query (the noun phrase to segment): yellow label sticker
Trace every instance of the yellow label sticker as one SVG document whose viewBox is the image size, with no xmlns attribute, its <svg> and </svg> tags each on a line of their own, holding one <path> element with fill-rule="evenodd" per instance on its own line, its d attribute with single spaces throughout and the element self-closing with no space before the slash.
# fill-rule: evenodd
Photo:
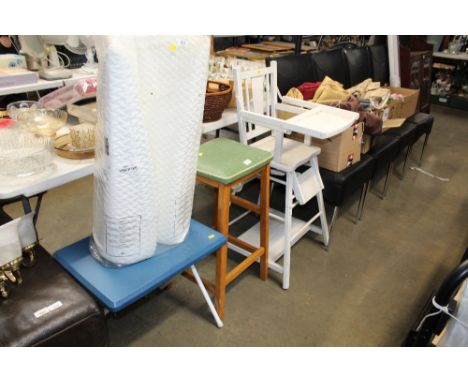
<svg viewBox="0 0 468 382">
<path fill-rule="evenodd" d="M 215 238 L 215 234 L 211 234 L 208 236 L 208 240 L 209 238 L 210 240 L 214 238 Z"/>
<path fill-rule="evenodd" d="M 177 46 L 174 44 L 168 46 L 168 50 L 172 51 L 176 51 L 177 50 Z"/>
</svg>

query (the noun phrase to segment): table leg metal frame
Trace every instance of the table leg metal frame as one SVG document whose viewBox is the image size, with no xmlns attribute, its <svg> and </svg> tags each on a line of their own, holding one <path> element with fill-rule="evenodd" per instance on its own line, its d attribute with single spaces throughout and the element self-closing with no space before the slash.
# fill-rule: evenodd
<svg viewBox="0 0 468 382">
<path fill-rule="evenodd" d="M 216 310 L 214 305 L 202 280 L 194 264 L 193 266 L 192 264 L 191 269 L 192 273 L 198 286 L 201 291 L 204 298 L 217 325 L 219 328 L 223 328 L 223 323 Z"/>
<path fill-rule="evenodd" d="M 43 197 L 46 192 L 44 192 L 28 197 L 23 195 L 13 198 L 8 199 L 0 200 L 0 219 L 6 221 L 13 220 L 3 209 L 6 205 L 18 202 L 22 203 L 23 210 L 25 214 L 32 212 L 31 199 L 35 197 L 37 198 L 36 204 L 34 210 L 34 216 L 33 221 L 35 226 L 36 225 Z"/>
</svg>

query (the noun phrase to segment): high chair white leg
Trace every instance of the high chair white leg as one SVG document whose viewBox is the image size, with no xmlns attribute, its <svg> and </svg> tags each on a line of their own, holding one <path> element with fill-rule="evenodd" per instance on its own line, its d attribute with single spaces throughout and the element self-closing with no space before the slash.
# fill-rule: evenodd
<svg viewBox="0 0 468 382">
<path fill-rule="evenodd" d="M 326 211 L 324 204 L 323 194 L 321 188 L 316 195 L 320 216 L 322 236 L 325 247 L 327 247 L 329 243 L 329 230 L 327 222 Z M 321 187 L 323 190 L 323 183 L 321 179 L 320 174 L 318 163 L 318 159 L 315 155 L 310 162 L 310 166 L 315 169 L 316 172 L 320 181 Z"/>
<path fill-rule="evenodd" d="M 329 242 L 329 231 L 327 221 L 326 212 L 324 204 L 323 195 L 321 190 L 317 195 L 318 209 L 319 207 L 321 226 L 322 230 L 323 242 L 326 247 L 328 246 Z"/>
<path fill-rule="evenodd" d="M 284 223 L 284 245 L 283 268 L 283 282 L 282 289 L 289 289 L 290 279 L 290 258 L 291 252 L 292 220 L 293 186 L 293 173 L 288 172 L 286 175 L 286 193 Z"/>
</svg>

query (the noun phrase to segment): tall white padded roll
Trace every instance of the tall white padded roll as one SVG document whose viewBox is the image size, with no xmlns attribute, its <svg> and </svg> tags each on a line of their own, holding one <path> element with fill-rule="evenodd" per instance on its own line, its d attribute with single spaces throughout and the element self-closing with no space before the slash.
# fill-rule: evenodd
<svg viewBox="0 0 468 382">
<path fill-rule="evenodd" d="M 183 241 L 188 231 L 192 212 L 196 172 L 197 158 L 201 135 L 201 130 L 208 72 L 210 41 L 208 36 L 154 36 L 143 38 L 135 38 L 135 44 L 138 50 L 140 98 L 146 125 L 150 126 L 154 144 L 151 149 L 156 165 L 156 183 L 158 222 L 158 241 L 165 244 L 176 244 Z"/>
<path fill-rule="evenodd" d="M 99 60 L 97 103 L 98 118 L 96 136 L 96 167 L 94 178 L 93 238 L 91 245 L 91 254 L 105 263 L 119 266 L 134 263 L 153 256 L 157 245 L 157 208 L 155 186 L 155 164 L 151 152 L 154 148 L 149 128 L 145 123 L 144 110 L 140 101 L 139 83 L 140 79 L 139 56 L 134 37 L 112 36 L 96 38 L 96 48 Z"/>
</svg>

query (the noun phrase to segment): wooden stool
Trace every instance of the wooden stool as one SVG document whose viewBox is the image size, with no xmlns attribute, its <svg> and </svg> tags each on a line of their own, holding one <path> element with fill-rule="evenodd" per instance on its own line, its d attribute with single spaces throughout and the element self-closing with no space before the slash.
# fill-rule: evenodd
<svg viewBox="0 0 468 382">
<path fill-rule="evenodd" d="M 241 248 L 250 253 L 244 260 L 233 269 L 227 272 L 227 259 L 228 249 L 226 244 L 217 251 L 215 293 L 215 306 L 222 320 L 224 315 L 225 292 L 226 286 L 230 283 L 258 259 L 260 258 L 260 278 L 266 281 L 268 274 L 268 244 L 269 200 L 270 194 L 269 185 L 271 153 L 235 142 L 227 139 L 218 138 L 201 145 L 199 152 L 199 157 L 197 169 L 197 182 L 216 188 L 214 223 L 216 230 L 226 236 L 229 242 Z M 234 204 L 260 215 L 260 247 L 257 248 L 229 234 L 229 221 L 230 203 Z M 260 175 L 260 204 L 257 205 L 247 200 L 231 194 L 233 188 L 250 180 Z"/>
</svg>

